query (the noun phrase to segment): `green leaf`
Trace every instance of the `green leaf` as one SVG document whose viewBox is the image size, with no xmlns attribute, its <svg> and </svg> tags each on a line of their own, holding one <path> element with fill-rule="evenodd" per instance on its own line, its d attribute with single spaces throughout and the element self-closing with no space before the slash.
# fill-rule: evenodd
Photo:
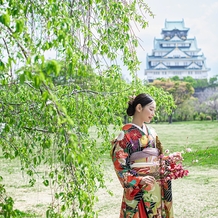
<svg viewBox="0 0 218 218">
<path fill-rule="evenodd" d="M 37 89 L 40 85 L 41 81 L 39 76 L 37 75 L 35 76 L 34 77 L 34 84 L 36 88 L 37 86 Z"/>
<path fill-rule="evenodd" d="M 57 61 L 53 60 L 49 60 L 51 61 L 48 61 L 46 67 L 46 71 L 48 74 L 55 73 L 56 77 L 58 75 L 60 71 L 60 67 Z"/>
<path fill-rule="evenodd" d="M 5 65 L 0 59 L 0 71 L 4 71 L 5 67 Z"/>
<path fill-rule="evenodd" d="M 16 31 L 14 32 L 19 33 L 21 33 L 23 31 L 24 25 L 24 21 L 22 20 L 16 20 Z"/>
<path fill-rule="evenodd" d="M 43 183 L 46 187 L 49 186 L 49 181 L 48 180 L 44 180 Z"/>
<path fill-rule="evenodd" d="M 3 25 L 8 26 L 9 26 L 10 22 L 10 15 L 8 13 L 0 15 L 0 21 Z"/>
<path fill-rule="evenodd" d="M 25 75 L 23 74 L 22 73 L 19 77 L 21 85 L 22 84 L 23 84 L 25 80 Z"/>
<path fill-rule="evenodd" d="M 48 91 L 44 91 L 42 95 L 42 98 L 45 103 L 48 99 L 49 95 Z"/>
</svg>

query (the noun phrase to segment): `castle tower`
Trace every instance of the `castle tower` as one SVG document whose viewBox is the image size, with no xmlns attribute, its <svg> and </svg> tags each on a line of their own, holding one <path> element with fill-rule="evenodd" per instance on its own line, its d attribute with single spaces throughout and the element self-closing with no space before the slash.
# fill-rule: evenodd
<svg viewBox="0 0 218 218">
<path fill-rule="evenodd" d="M 188 38 L 189 28 L 184 27 L 184 20 L 180 21 L 169 21 L 165 20 L 165 27 L 161 30 L 162 38 L 154 38 L 154 47 L 152 51 L 152 55 L 147 55 L 145 74 L 145 78 L 147 75 L 147 80 L 150 82 L 158 78 L 169 78 L 177 76 L 181 79 L 184 77 L 190 76 L 195 79 L 207 79 L 208 75 L 209 68 L 206 67 L 206 59 L 203 53 L 199 52 L 202 50 L 197 46 L 196 38 Z"/>
</svg>

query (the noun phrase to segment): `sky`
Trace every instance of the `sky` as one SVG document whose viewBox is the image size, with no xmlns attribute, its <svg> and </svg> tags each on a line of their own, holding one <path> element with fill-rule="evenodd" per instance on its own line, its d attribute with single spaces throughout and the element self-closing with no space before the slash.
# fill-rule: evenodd
<svg viewBox="0 0 218 218">
<path fill-rule="evenodd" d="M 190 28 L 188 35 L 191 38 L 196 37 L 197 45 L 206 58 L 206 66 L 211 69 L 208 73 L 210 78 L 211 77 L 218 74 L 218 7 L 218 1 L 214 0 L 184 0 L 180 1 L 172 0 L 145 0 L 148 5 L 153 13 L 155 14 L 154 18 L 150 17 L 147 13 L 146 18 L 150 24 L 147 28 L 138 30 L 136 29 L 135 33 L 140 39 L 141 43 L 140 43 L 143 48 L 143 50 L 140 46 L 137 50 L 138 57 L 141 63 L 140 65 L 140 69 L 137 73 L 137 76 L 142 79 L 144 79 L 144 70 L 146 67 L 146 55 L 149 54 L 150 55 L 152 51 L 154 37 L 158 38 L 162 38 L 161 34 L 161 30 L 164 26 L 166 18 L 169 21 L 180 21 L 184 18 L 185 27 Z M 124 71 L 123 73 L 128 79 L 128 76 Z"/>
</svg>

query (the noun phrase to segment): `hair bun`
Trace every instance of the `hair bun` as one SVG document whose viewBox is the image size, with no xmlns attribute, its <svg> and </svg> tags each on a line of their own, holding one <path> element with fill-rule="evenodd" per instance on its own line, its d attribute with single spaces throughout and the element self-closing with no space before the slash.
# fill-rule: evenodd
<svg viewBox="0 0 218 218">
<path fill-rule="evenodd" d="M 126 110 L 128 116 L 133 116 L 135 113 L 135 108 L 139 103 L 143 107 L 152 102 L 153 101 L 154 101 L 152 97 L 150 95 L 143 93 L 140 94 L 136 96 L 134 94 L 133 96 L 129 96 L 128 106 L 127 111 Z"/>
<path fill-rule="evenodd" d="M 136 96 L 129 96 L 129 100 L 128 103 L 129 105 L 133 105 L 133 103 L 135 99 Z"/>
</svg>

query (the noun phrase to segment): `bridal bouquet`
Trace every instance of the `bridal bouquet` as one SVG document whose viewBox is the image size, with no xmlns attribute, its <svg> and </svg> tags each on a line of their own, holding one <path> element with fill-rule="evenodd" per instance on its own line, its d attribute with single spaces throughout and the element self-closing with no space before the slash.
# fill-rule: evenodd
<svg viewBox="0 0 218 218">
<path fill-rule="evenodd" d="M 160 171 L 159 172 L 160 178 L 158 179 L 162 182 L 160 183 L 165 183 L 169 180 L 181 178 L 188 175 L 189 173 L 189 171 L 183 168 L 182 161 L 183 163 L 183 159 L 180 152 L 176 152 L 168 155 L 166 157 L 163 153 L 163 147 L 158 137 L 158 135 L 156 138 L 157 146 L 160 155 L 159 156 L 160 163 L 159 168 Z M 169 153 L 168 149 L 165 153 Z"/>
<path fill-rule="evenodd" d="M 165 157 L 162 153 L 160 156 L 160 178 L 161 182 L 165 182 L 169 180 L 181 178 L 188 175 L 189 171 L 183 168 L 182 161 L 184 160 L 179 152 L 176 152 Z"/>
</svg>

